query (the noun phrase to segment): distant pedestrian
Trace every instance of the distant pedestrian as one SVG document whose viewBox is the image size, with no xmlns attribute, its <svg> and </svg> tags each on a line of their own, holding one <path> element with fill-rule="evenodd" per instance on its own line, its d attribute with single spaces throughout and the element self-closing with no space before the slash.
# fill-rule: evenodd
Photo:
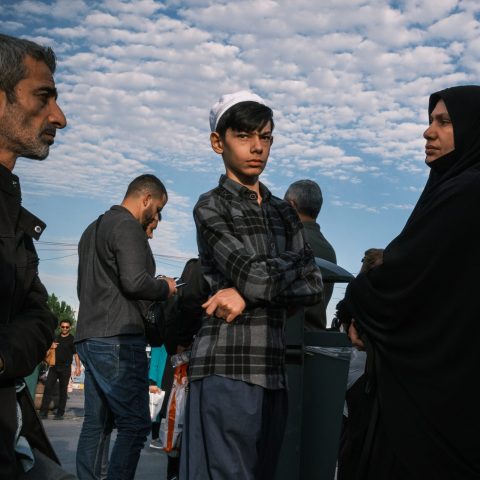
<svg viewBox="0 0 480 480">
<path fill-rule="evenodd" d="M 161 393 L 161 386 L 167 359 L 167 353 L 164 346 L 159 347 L 152 347 L 149 370 L 149 392 L 154 393 Z M 159 414 L 156 419 L 152 419 L 151 438 L 150 447 L 156 449 L 161 449 L 162 445 L 159 436 L 161 418 Z M 167 403 L 168 398 L 163 400 Z"/>
<path fill-rule="evenodd" d="M 59 387 L 59 395 L 57 411 L 54 417 L 57 420 L 63 420 L 64 416 L 67 399 L 67 392 L 69 381 L 71 377 L 71 372 L 72 358 L 75 359 L 75 376 L 79 376 L 81 372 L 81 366 L 79 358 L 74 345 L 74 336 L 70 334 L 71 324 L 70 320 L 62 320 L 60 325 L 61 333 L 54 341 L 51 348 L 55 349 L 55 362 L 49 368 L 40 410 L 40 418 L 48 418 L 48 408 L 54 394 L 54 389 L 58 379 Z"/>
<path fill-rule="evenodd" d="M 151 352 L 149 370 L 149 392 L 154 393 L 161 393 L 161 384 L 167 359 L 167 353 L 164 346 L 159 347 L 152 347 Z M 150 447 L 156 449 L 161 449 L 162 445 L 159 438 L 160 422 L 160 414 L 156 419 L 152 420 L 151 433 L 151 438 Z M 153 233 L 157 227 L 159 222 L 159 218 L 157 214 L 146 227 L 145 230 L 146 234 L 149 239 L 153 239 Z M 168 402 L 168 399 L 163 400 Z"/>
</svg>

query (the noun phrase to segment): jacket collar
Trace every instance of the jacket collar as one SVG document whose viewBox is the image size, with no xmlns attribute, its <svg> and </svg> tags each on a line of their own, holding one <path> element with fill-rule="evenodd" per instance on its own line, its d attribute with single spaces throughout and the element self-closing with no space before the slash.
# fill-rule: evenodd
<svg viewBox="0 0 480 480">
<path fill-rule="evenodd" d="M 21 198 L 21 194 L 20 183 L 19 178 L 8 169 L 4 166 L 0 164 L 0 190 L 12 196 L 16 197 Z"/>
<path fill-rule="evenodd" d="M 28 235 L 32 237 L 36 240 L 38 240 L 46 227 L 45 223 L 37 217 L 21 206 L 20 214 L 18 222 L 18 226 Z"/>
<path fill-rule="evenodd" d="M 18 206 L 21 202 L 21 191 L 19 178 L 8 169 L 2 165 L 0 165 L 0 191 L 12 197 L 11 201 Z M 38 241 L 46 226 L 44 222 L 24 208 L 20 207 L 19 215 L 17 224 L 18 228 L 24 231 L 28 235 Z"/>
</svg>

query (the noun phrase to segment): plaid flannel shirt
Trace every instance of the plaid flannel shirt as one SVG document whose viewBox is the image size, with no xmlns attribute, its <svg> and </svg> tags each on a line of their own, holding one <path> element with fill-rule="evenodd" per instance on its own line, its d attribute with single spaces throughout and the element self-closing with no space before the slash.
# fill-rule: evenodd
<svg viewBox="0 0 480 480">
<path fill-rule="evenodd" d="M 312 251 L 304 238 L 302 225 L 296 212 L 288 203 L 273 196 L 265 186 L 260 184 L 262 203 L 258 204 L 256 193 L 222 175 L 218 187 L 211 191 L 201 195 L 194 209 L 194 217 L 197 229 L 197 240 L 204 275 L 213 292 L 223 288 L 236 287 L 246 301 L 247 306 L 243 313 L 231 323 L 215 317 L 205 317 L 193 345 L 189 373 L 191 381 L 211 375 L 218 375 L 251 383 L 270 389 L 286 388 L 285 369 L 285 344 L 284 329 L 287 306 L 309 305 L 321 301 L 323 285 L 320 272 L 315 263 Z"/>
</svg>

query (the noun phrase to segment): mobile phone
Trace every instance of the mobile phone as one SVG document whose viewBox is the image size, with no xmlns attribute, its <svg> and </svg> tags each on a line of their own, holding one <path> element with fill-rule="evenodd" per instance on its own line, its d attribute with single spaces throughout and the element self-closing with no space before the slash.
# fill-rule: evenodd
<svg viewBox="0 0 480 480">
<path fill-rule="evenodd" d="M 175 284 L 176 288 L 182 287 L 183 286 L 187 284 L 186 282 L 182 282 L 184 281 L 180 278 L 175 278 Z"/>
</svg>

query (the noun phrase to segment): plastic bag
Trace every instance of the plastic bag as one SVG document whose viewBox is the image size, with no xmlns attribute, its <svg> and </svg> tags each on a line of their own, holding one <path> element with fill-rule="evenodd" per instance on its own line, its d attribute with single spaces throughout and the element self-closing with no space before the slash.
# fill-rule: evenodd
<svg viewBox="0 0 480 480">
<path fill-rule="evenodd" d="M 171 360 L 174 367 L 174 380 L 167 407 L 166 418 L 162 419 L 160 427 L 160 439 L 163 445 L 163 450 L 172 457 L 178 456 L 180 452 L 181 440 L 181 436 L 183 428 L 185 413 L 186 399 L 188 391 L 188 380 L 187 376 L 188 360 L 188 355 L 184 352 L 181 354 L 172 356 Z"/>
<path fill-rule="evenodd" d="M 350 358 L 352 347 L 332 347 L 310 346 L 305 346 L 304 350 L 307 355 L 322 355 L 338 359 L 339 360 L 346 361 L 350 362 Z"/>
<path fill-rule="evenodd" d="M 149 392 L 149 402 L 150 416 L 153 423 L 159 414 L 163 404 L 165 393 L 162 389 L 159 393 Z"/>
</svg>

